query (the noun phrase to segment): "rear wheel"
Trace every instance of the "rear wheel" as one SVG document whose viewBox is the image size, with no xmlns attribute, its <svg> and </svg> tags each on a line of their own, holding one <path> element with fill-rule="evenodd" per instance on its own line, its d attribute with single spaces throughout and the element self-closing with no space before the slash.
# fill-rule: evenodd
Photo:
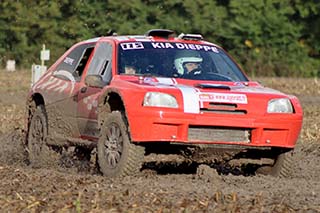
<svg viewBox="0 0 320 213">
<path fill-rule="evenodd" d="M 51 165 L 55 159 L 50 158 L 53 156 L 52 153 L 53 151 L 47 146 L 46 142 L 46 138 L 48 133 L 47 124 L 47 118 L 44 106 L 43 105 L 39 105 L 36 109 L 32 116 L 29 128 L 27 145 L 28 149 L 29 159 L 31 166 L 35 168 L 42 167 L 45 165 Z"/>
<path fill-rule="evenodd" d="M 282 153 L 277 156 L 273 165 L 269 166 L 263 166 L 258 169 L 257 169 L 256 173 L 259 174 L 270 175 L 278 177 L 288 177 L 292 174 L 293 170 L 293 157 L 294 151 L 292 150 L 287 152 Z"/>
<path fill-rule="evenodd" d="M 122 176 L 131 175 L 138 172 L 142 166 L 144 154 L 144 147 L 133 144 L 130 140 L 127 127 L 124 116 L 118 111 L 114 111 L 107 116 L 102 126 L 97 148 L 98 158 L 98 163 L 100 170 L 105 176 L 110 177 L 115 177 Z"/>
</svg>

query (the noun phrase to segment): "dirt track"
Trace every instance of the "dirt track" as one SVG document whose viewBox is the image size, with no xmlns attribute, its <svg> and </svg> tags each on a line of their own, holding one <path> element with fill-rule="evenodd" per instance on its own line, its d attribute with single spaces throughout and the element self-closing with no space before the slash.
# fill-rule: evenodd
<svg viewBox="0 0 320 213">
<path fill-rule="evenodd" d="M 285 179 L 263 176 L 248 176 L 250 177 L 218 174 L 215 170 L 203 165 L 196 167 L 188 164 L 181 159 L 174 161 L 172 156 L 166 157 L 163 162 L 150 161 L 144 165 L 143 169 L 138 176 L 111 180 L 103 177 L 94 169 L 84 170 L 79 166 L 83 163 L 67 155 L 65 167 L 48 166 L 48 168 L 34 169 L 29 166 L 25 150 L 22 145 L 23 135 L 23 116 L 25 91 L 21 90 L 13 91 L 0 90 L 0 105 L 3 112 L 1 116 L 2 126 L 0 137 L 1 148 L 0 153 L 0 212 L 133 212 L 193 212 L 197 210 L 201 212 L 310 212 L 320 212 L 320 147 L 319 138 L 320 100 L 317 96 L 319 89 L 318 82 L 309 81 L 296 83 L 299 79 L 262 79 L 265 84 L 270 85 L 278 89 L 298 95 L 301 100 L 305 112 L 304 125 L 300 142 L 297 146 L 295 158 L 295 173 L 292 177 Z M 297 85 L 293 89 L 292 85 Z"/>
</svg>

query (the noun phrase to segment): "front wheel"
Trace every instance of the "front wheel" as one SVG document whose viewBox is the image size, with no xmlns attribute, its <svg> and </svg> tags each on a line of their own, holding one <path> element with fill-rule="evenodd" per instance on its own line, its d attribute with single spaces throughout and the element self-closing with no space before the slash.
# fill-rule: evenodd
<svg viewBox="0 0 320 213">
<path fill-rule="evenodd" d="M 286 178 L 290 176 L 292 174 L 293 170 L 293 159 L 294 151 L 292 150 L 282 153 L 280 153 L 275 159 L 274 164 L 270 166 L 264 166 L 259 168 L 256 172 L 258 174 L 271 175 L 277 177 L 281 177 Z"/>
<path fill-rule="evenodd" d="M 107 116 L 102 126 L 98 142 L 97 151 L 98 163 L 100 170 L 105 176 L 110 177 L 117 177 L 122 176 L 131 175 L 138 172 L 142 166 L 144 154 L 144 147 L 131 143 L 129 138 L 128 129 L 125 120 L 124 116 L 118 111 L 114 111 Z"/>
</svg>

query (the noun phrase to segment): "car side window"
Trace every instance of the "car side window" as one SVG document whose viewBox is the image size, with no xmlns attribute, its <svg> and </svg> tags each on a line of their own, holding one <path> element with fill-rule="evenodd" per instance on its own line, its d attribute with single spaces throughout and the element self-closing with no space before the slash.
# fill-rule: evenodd
<svg viewBox="0 0 320 213">
<path fill-rule="evenodd" d="M 56 68 L 55 71 L 55 76 L 66 80 L 73 80 L 69 78 L 65 79 L 65 77 L 67 75 L 61 74 L 65 72 L 71 73 L 74 78 L 76 81 L 80 81 L 80 79 L 86 65 L 90 55 L 92 53 L 94 46 L 94 44 L 83 44 L 73 49 L 63 60 Z"/>
<path fill-rule="evenodd" d="M 93 58 L 88 69 L 87 75 L 101 75 L 102 78 L 104 82 L 108 84 L 110 81 L 112 77 L 112 44 L 105 42 L 101 42 L 100 44 L 99 42 L 94 53 Z"/>
</svg>

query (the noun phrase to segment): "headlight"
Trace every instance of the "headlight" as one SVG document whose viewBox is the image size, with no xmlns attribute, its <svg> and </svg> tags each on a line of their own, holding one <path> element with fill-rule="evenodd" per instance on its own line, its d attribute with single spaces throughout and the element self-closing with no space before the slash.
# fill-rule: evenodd
<svg viewBox="0 0 320 213">
<path fill-rule="evenodd" d="M 178 105 L 176 99 L 171 95 L 165 93 L 155 92 L 147 92 L 144 98 L 143 105 L 144 106 L 163 107 L 178 108 Z"/>
<path fill-rule="evenodd" d="M 268 106 L 267 111 L 269 113 L 293 113 L 293 108 L 291 103 L 289 99 L 285 98 L 280 98 L 278 99 L 273 99 L 268 102 Z"/>
</svg>

